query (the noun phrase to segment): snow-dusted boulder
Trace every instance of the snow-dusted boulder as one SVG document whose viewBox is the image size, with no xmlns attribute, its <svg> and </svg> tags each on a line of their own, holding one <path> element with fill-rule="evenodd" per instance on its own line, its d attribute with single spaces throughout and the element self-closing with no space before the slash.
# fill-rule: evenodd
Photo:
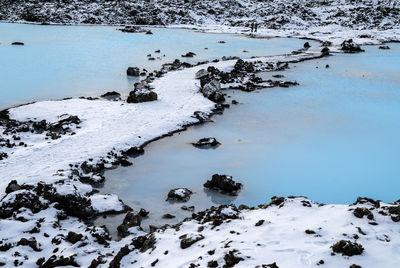
<svg viewBox="0 0 400 268">
<path fill-rule="evenodd" d="M 193 194 L 193 192 L 186 188 L 176 188 L 169 191 L 166 201 L 171 201 L 171 200 L 175 201 L 186 202 L 190 199 L 191 194 Z"/>
<path fill-rule="evenodd" d="M 127 100 L 128 103 L 137 103 L 153 101 L 158 99 L 158 94 L 151 90 L 151 89 L 149 85 L 145 82 L 140 82 L 142 83 L 136 83 L 135 85 L 135 89 L 129 93 Z"/>
<path fill-rule="evenodd" d="M 211 80 L 211 81 L 207 83 L 202 87 L 201 91 L 204 97 L 205 97 L 214 102 L 221 102 L 225 101 L 225 99 L 221 91 L 221 85 L 219 81 L 215 80 Z"/>
</svg>

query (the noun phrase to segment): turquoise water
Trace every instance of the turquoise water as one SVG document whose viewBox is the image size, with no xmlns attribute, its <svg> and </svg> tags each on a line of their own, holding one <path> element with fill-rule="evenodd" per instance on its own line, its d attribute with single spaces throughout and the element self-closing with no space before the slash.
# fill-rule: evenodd
<svg viewBox="0 0 400 268">
<path fill-rule="evenodd" d="M 293 39 L 273 39 L 269 40 L 249 39 L 241 36 L 218 34 L 207 34 L 181 29 L 152 29 L 154 35 L 121 33 L 116 27 L 96 26 L 47 26 L 0 23 L 0 108 L 5 108 L 17 104 L 33 101 L 68 97 L 91 96 L 97 96 L 109 91 L 128 92 L 136 79 L 128 79 L 126 75 L 127 66 L 135 66 L 149 70 L 159 69 L 163 63 L 170 62 L 177 58 L 191 63 L 228 56 L 236 56 L 247 57 L 259 55 L 272 55 L 286 53 L 299 48 L 303 45 L 304 41 Z M 179 57 L 190 51 L 194 52 L 198 55 L 192 59 Z M 163 58 L 155 61 L 148 61 L 148 53 Z M 26 46 L 10 46 L 15 41 L 23 41 Z M 226 44 L 218 44 L 219 40 L 225 40 Z M 161 54 L 153 53 L 160 48 Z M 243 50 L 250 51 L 246 54 Z"/>
<path fill-rule="evenodd" d="M 352 203 L 359 196 L 365 196 L 390 202 L 400 199 L 400 65 L 400 44 L 390 44 L 392 49 L 388 51 L 378 50 L 377 46 L 365 47 L 366 53 L 350 55 L 337 55 L 322 60 L 300 63 L 283 73 L 289 80 L 297 80 L 301 85 L 285 89 L 279 88 L 262 90 L 257 93 L 230 92 L 230 96 L 243 104 L 233 105 L 221 116 L 214 116 L 214 123 L 193 127 L 186 131 L 150 144 L 144 155 L 133 160 L 133 166 L 120 168 L 106 173 L 105 187 L 100 191 L 116 193 L 123 200 L 135 208 L 143 207 L 153 212 L 147 223 L 171 223 L 175 220 L 161 220 L 159 215 L 167 212 L 183 218 L 191 214 L 178 209 L 182 204 L 170 204 L 164 201 L 169 189 L 177 187 L 187 187 L 196 192 L 186 206 L 194 205 L 198 209 L 205 209 L 211 205 L 231 203 L 253 205 L 268 202 L 272 196 L 301 195 L 322 203 Z M 229 174 L 244 185 L 244 190 L 235 198 L 205 191 L 201 185 L 215 173 Z M 215 150 L 203 150 L 193 147 L 190 143 L 204 137 L 215 137 L 223 144 Z M 264 77 L 269 77 L 274 73 L 266 73 Z"/>
</svg>

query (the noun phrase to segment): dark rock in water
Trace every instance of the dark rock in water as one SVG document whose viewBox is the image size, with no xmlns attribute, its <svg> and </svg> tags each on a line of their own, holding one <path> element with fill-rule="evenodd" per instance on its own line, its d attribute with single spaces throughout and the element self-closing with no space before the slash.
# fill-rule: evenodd
<svg viewBox="0 0 400 268">
<path fill-rule="evenodd" d="M 386 45 L 384 46 L 379 46 L 379 49 L 385 50 L 389 50 L 390 48 L 390 47 Z"/>
<path fill-rule="evenodd" d="M 330 49 L 329 48 L 325 46 L 321 51 L 322 54 L 325 55 L 329 55 Z"/>
<path fill-rule="evenodd" d="M 150 212 L 142 208 L 141 208 L 139 212 L 139 215 L 142 217 L 147 217 Z"/>
<path fill-rule="evenodd" d="M 224 257 L 225 262 L 225 266 L 223 267 L 233 267 L 241 261 L 245 260 L 244 259 L 240 257 L 236 256 L 237 250 L 231 250 L 233 251 L 229 251 Z"/>
<path fill-rule="evenodd" d="M 136 67 L 128 67 L 127 71 L 127 75 L 130 76 L 134 76 L 136 77 L 140 76 L 140 69 Z"/>
<path fill-rule="evenodd" d="M 201 123 L 205 122 L 210 121 L 209 116 L 207 113 L 200 111 L 195 111 L 192 117 L 198 119 Z"/>
<path fill-rule="evenodd" d="M 160 53 L 162 51 L 159 50 L 157 50 L 153 52 L 157 53 Z"/>
<path fill-rule="evenodd" d="M 231 103 L 235 105 L 239 104 L 239 102 L 235 100 L 234 101 L 233 99 Z"/>
<path fill-rule="evenodd" d="M 150 86 L 145 82 L 140 82 L 142 83 L 136 83 L 135 85 L 135 89 L 129 93 L 127 100 L 128 103 L 137 103 L 153 101 L 157 100 L 158 96 L 155 92 L 151 90 Z"/>
<path fill-rule="evenodd" d="M 350 268 L 363 268 L 359 265 L 353 264 L 348 267 Z"/>
<path fill-rule="evenodd" d="M 221 91 L 221 85 L 219 81 L 217 80 L 211 80 L 211 81 L 207 83 L 202 87 L 201 91 L 203 94 L 203 96 L 214 102 L 218 103 L 223 102 L 225 101 L 225 97 L 223 95 Z"/>
<path fill-rule="evenodd" d="M 336 253 L 340 253 L 347 256 L 360 255 L 363 253 L 364 249 L 362 245 L 348 240 L 340 240 L 340 241 L 336 243 L 332 246 L 332 250 Z"/>
<path fill-rule="evenodd" d="M 5 193 L 8 194 L 10 193 L 21 189 L 21 187 L 17 182 L 16 180 L 12 180 L 8 185 L 6 188 Z"/>
<path fill-rule="evenodd" d="M 279 267 L 276 263 L 276 262 L 269 264 L 264 267 L 268 268 L 279 268 Z"/>
<path fill-rule="evenodd" d="M 281 74 L 275 74 L 277 75 L 272 75 L 272 77 L 277 78 L 284 78 L 285 76 Z"/>
<path fill-rule="evenodd" d="M 180 247 L 183 249 L 189 248 L 190 246 L 199 241 L 205 238 L 203 237 L 205 236 L 198 234 L 194 234 L 190 235 L 185 235 L 181 237 Z"/>
<path fill-rule="evenodd" d="M 183 55 L 180 56 L 182 57 L 192 57 L 196 56 L 196 54 L 192 52 L 189 52 Z"/>
<path fill-rule="evenodd" d="M 176 188 L 169 191 L 166 201 L 171 201 L 171 200 L 175 201 L 186 202 L 190 199 L 191 194 L 193 194 L 193 192 L 186 188 Z"/>
<path fill-rule="evenodd" d="M 357 217 L 358 218 L 362 218 L 366 215 L 369 220 L 373 220 L 374 218 L 374 216 L 370 210 L 366 208 L 357 207 L 353 212 L 353 215 Z"/>
<path fill-rule="evenodd" d="M 182 206 L 181 209 L 187 211 L 194 211 L 195 209 L 195 207 L 193 206 L 188 206 L 190 207 L 184 206 Z"/>
<path fill-rule="evenodd" d="M 172 219 L 176 217 L 177 216 L 175 216 L 171 214 L 167 213 L 168 214 L 165 214 L 161 217 L 164 219 Z"/>
<path fill-rule="evenodd" d="M 231 195 L 237 195 L 243 186 L 241 183 L 237 183 L 233 180 L 231 176 L 225 175 L 214 174 L 211 180 L 206 181 L 204 185 L 204 187 L 215 190 L 222 192 L 220 193 L 225 193 Z"/>
<path fill-rule="evenodd" d="M 348 39 L 350 40 L 345 40 L 341 45 L 341 50 L 345 52 L 346 53 L 351 53 L 364 52 L 363 48 L 362 50 L 360 46 L 361 45 L 356 44 L 352 39 Z"/>
<path fill-rule="evenodd" d="M 227 42 L 223 41 L 218 41 L 218 43 L 219 43 L 223 44 Z"/>
<path fill-rule="evenodd" d="M 216 147 L 220 145 L 222 143 L 218 142 L 215 138 L 203 138 L 201 139 L 195 143 L 192 143 L 193 146 L 200 148 L 205 148 Z"/>
<path fill-rule="evenodd" d="M 148 60 L 152 61 L 157 60 L 153 57 L 149 57 Z"/>
<path fill-rule="evenodd" d="M 144 154 L 144 149 L 140 147 L 132 147 L 126 151 L 125 152 L 127 155 L 134 156 L 134 157 L 137 156 Z"/>
<path fill-rule="evenodd" d="M 22 46 L 25 44 L 22 42 L 14 42 L 10 45 L 15 45 Z"/>
<path fill-rule="evenodd" d="M 145 33 L 148 35 L 149 35 L 153 34 L 151 30 L 149 30 Z"/>
<path fill-rule="evenodd" d="M 326 64 L 325 68 L 329 68 L 331 66 L 328 64 Z"/>
<path fill-rule="evenodd" d="M 125 217 L 122 224 L 117 227 L 118 233 L 120 235 L 123 237 L 125 237 L 130 234 L 128 229 L 132 227 L 139 226 L 139 228 L 142 220 L 142 218 L 139 213 L 129 212 L 128 212 Z"/>
<path fill-rule="evenodd" d="M 134 26 L 125 26 L 124 28 L 116 29 L 122 32 L 129 33 L 142 33 L 147 31 L 141 28 L 142 27 Z"/>
<path fill-rule="evenodd" d="M 310 42 L 305 42 L 303 46 L 306 50 L 307 49 L 311 47 L 312 46 L 308 43 Z"/>
</svg>

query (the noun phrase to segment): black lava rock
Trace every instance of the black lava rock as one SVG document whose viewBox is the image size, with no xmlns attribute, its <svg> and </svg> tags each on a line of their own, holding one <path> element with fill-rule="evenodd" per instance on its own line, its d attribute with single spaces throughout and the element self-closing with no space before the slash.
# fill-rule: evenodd
<svg viewBox="0 0 400 268">
<path fill-rule="evenodd" d="M 225 175 L 213 174 L 212 179 L 207 181 L 204 185 L 204 187 L 211 189 L 220 191 L 221 193 L 225 193 L 231 195 L 237 195 L 238 193 L 241 189 L 243 187 L 241 183 L 237 183 L 233 180 L 231 176 Z"/>
</svg>

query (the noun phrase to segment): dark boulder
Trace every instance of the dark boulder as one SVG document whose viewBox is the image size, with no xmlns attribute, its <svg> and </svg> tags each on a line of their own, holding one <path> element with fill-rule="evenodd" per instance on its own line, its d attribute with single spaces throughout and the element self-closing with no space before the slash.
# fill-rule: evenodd
<svg viewBox="0 0 400 268">
<path fill-rule="evenodd" d="M 17 182 L 16 180 L 12 180 L 8 185 L 5 190 L 6 194 L 9 194 L 10 193 L 21 189 L 21 187 Z"/>
<path fill-rule="evenodd" d="M 203 77 L 208 76 L 209 72 L 207 70 L 203 69 L 202 69 L 198 71 L 197 71 L 195 75 L 195 78 L 198 79 L 202 78 Z"/>
<path fill-rule="evenodd" d="M 308 43 L 310 42 L 305 42 L 303 46 L 306 50 L 307 49 L 311 47 L 312 46 Z"/>
<path fill-rule="evenodd" d="M 363 218 L 365 215 L 369 220 L 373 220 L 374 218 L 374 216 L 370 210 L 366 208 L 357 207 L 353 212 L 354 213 L 352 214 L 358 218 Z"/>
<path fill-rule="evenodd" d="M 340 240 L 340 241 L 336 243 L 332 246 L 332 250 L 336 253 L 340 253 L 347 256 L 360 255 L 363 253 L 364 249 L 362 245 L 348 240 Z"/>
<path fill-rule="evenodd" d="M 391 48 L 389 46 L 385 45 L 383 46 L 379 46 L 379 49 L 384 50 L 388 50 Z"/>
<path fill-rule="evenodd" d="M 129 93 L 127 100 L 128 103 L 137 103 L 154 101 L 158 99 L 158 94 L 151 90 L 151 89 L 149 85 L 145 82 L 140 82 L 142 83 L 136 83 L 135 85 L 135 89 Z"/>
<path fill-rule="evenodd" d="M 233 251 L 229 251 L 224 257 L 225 263 L 224 267 L 233 267 L 241 261 L 245 260 L 244 259 L 236 255 L 237 251 L 238 250 L 231 250 Z"/>
<path fill-rule="evenodd" d="M 22 42 L 13 42 L 11 45 L 23 46 L 25 44 Z"/>
<path fill-rule="evenodd" d="M 321 51 L 322 55 L 326 55 L 324 56 L 329 55 L 330 51 L 330 49 L 329 48 L 325 46 Z"/>
<path fill-rule="evenodd" d="M 140 69 L 136 67 L 128 67 L 127 71 L 127 75 L 130 76 L 134 76 L 136 77 L 140 76 Z"/>
<path fill-rule="evenodd" d="M 120 235 L 123 237 L 125 237 L 130 234 L 128 229 L 132 227 L 139 226 L 139 228 L 142 220 L 142 215 L 141 217 L 139 213 L 132 212 L 128 212 L 125 217 L 122 224 L 117 227 L 118 233 Z"/>
<path fill-rule="evenodd" d="M 215 138 L 203 138 L 194 143 L 192 143 L 192 145 L 198 148 L 213 148 L 217 147 L 222 143 L 218 142 Z"/>
<path fill-rule="evenodd" d="M 201 89 L 203 96 L 214 102 L 219 103 L 225 101 L 225 99 L 221 91 L 221 86 L 219 81 L 215 80 L 211 80 L 210 82 L 204 85 Z"/>
<path fill-rule="evenodd" d="M 136 26 L 132 26 L 128 25 L 123 28 L 116 29 L 118 30 L 125 33 L 142 33 L 146 31 L 147 30 L 145 30 L 140 27 Z"/>
<path fill-rule="evenodd" d="M 194 234 L 190 235 L 185 235 L 181 237 L 180 247 L 183 249 L 185 249 L 191 246 L 195 243 L 205 238 L 203 237 L 205 236 L 198 234 Z"/>
<path fill-rule="evenodd" d="M 174 201 L 187 202 L 190 198 L 191 194 L 193 194 L 193 192 L 186 188 L 176 188 L 169 191 L 166 201 Z"/>
<path fill-rule="evenodd" d="M 204 187 L 222 192 L 231 195 L 237 195 L 243 186 L 241 183 L 238 183 L 233 180 L 231 176 L 225 175 L 214 174 L 211 180 L 206 181 L 204 185 Z"/>
<path fill-rule="evenodd" d="M 362 50 L 360 46 L 360 45 L 355 43 L 352 39 L 348 39 L 350 40 L 345 40 L 341 45 L 341 50 L 345 52 L 346 53 L 351 53 L 364 52 L 363 48 Z"/>
<path fill-rule="evenodd" d="M 192 52 L 188 52 L 188 53 L 181 55 L 181 57 L 192 57 L 196 56 L 196 54 Z"/>
</svg>

